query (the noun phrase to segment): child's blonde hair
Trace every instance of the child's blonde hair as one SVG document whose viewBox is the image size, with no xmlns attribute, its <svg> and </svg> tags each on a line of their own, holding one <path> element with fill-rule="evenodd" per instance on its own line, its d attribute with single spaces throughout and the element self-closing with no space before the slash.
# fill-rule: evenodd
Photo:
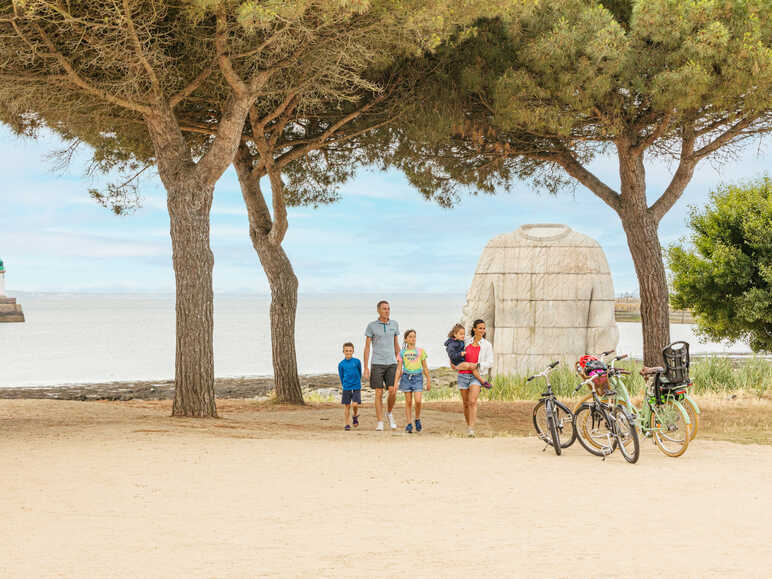
<svg viewBox="0 0 772 579">
<path fill-rule="evenodd" d="M 456 323 L 452 328 L 448 335 L 448 338 L 454 339 L 455 338 L 455 334 L 460 330 L 465 330 L 464 326 L 460 323 Z"/>
</svg>

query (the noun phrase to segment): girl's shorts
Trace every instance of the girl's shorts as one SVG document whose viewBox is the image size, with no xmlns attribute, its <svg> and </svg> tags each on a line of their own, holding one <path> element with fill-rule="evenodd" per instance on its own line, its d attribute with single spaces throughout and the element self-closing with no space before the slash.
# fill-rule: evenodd
<svg viewBox="0 0 772 579">
<path fill-rule="evenodd" d="M 470 385 L 475 385 L 482 386 L 480 382 L 476 379 L 472 373 L 458 373 L 458 390 L 464 390 L 469 389 Z"/>
<path fill-rule="evenodd" d="M 408 373 L 404 373 L 401 377 L 398 390 L 402 392 L 418 392 L 423 391 L 423 373 L 412 374 Z"/>
</svg>

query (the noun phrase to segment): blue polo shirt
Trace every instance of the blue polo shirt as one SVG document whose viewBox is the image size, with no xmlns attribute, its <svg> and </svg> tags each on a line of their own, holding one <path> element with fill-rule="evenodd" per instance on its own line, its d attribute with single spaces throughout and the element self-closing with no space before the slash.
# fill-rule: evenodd
<svg viewBox="0 0 772 579">
<path fill-rule="evenodd" d="M 339 363 L 338 370 L 343 390 L 357 390 L 361 389 L 361 382 L 362 370 L 360 360 L 352 357 L 351 359 L 344 359 Z"/>
<path fill-rule="evenodd" d="M 372 321 L 367 325 L 365 335 L 371 339 L 373 355 L 371 364 L 386 365 L 396 364 L 396 359 L 394 347 L 394 337 L 399 335 L 399 325 L 395 320 L 391 319 L 385 323 L 378 320 Z"/>
</svg>

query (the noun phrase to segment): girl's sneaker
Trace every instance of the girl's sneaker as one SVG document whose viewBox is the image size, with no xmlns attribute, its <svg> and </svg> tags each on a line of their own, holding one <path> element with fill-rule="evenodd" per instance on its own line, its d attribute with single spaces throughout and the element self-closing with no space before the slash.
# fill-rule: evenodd
<svg viewBox="0 0 772 579">
<path fill-rule="evenodd" d="M 413 431 L 413 425 L 410 423 L 408 423 L 405 428 L 405 432 L 408 433 L 412 433 Z"/>
<path fill-rule="evenodd" d="M 487 389 L 491 389 L 492 387 L 492 386 L 489 382 L 485 381 L 482 384 L 483 387 Z"/>
<path fill-rule="evenodd" d="M 349 431 L 351 430 L 351 426 L 347 424 L 346 426 L 345 424 L 344 430 Z"/>
<path fill-rule="evenodd" d="M 415 422 L 415 428 L 416 432 L 421 432 L 422 428 L 422 423 L 420 419 L 416 419 Z"/>
<path fill-rule="evenodd" d="M 354 427 L 358 427 L 359 425 L 358 415 L 354 415 L 353 418 L 353 425 Z"/>
</svg>

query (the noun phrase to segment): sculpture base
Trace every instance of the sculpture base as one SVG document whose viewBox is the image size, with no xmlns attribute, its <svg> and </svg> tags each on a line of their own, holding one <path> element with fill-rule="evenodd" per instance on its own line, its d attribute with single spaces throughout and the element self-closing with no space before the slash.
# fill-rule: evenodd
<svg viewBox="0 0 772 579">
<path fill-rule="evenodd" d="M 0 323 L 21 322 L 25 321 L 24 315 L 20 304 L 16 304 L 16 298 L 0 297 Z"/>
</svg>

